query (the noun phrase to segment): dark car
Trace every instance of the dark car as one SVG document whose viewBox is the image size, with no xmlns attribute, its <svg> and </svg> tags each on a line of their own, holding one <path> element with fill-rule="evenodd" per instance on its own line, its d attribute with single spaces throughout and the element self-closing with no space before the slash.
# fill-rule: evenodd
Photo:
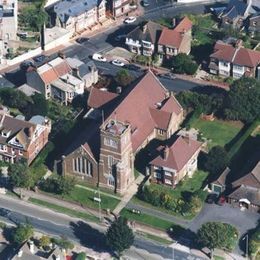
<svg viewBox="0 0 260 260">
<path fill-rule="evenodd" d="M 20 65 L 20 67 L 22 70 L 26 70 L 30 67 L 34 67 L 34 63 L 33 62 L 29 60 L 27 60 L 23 61 Z"/>
<path fill-rule="evenodd" d="M 159 74 L 158 76 L 162 78 L 171 79 L 175 79 L 176 77 L 174 74 L 170 73 L 166 73 L 164 74 Z"/>
<path fill-rule="evenodd" d="M 40 55 L 33 58 L 34 61 L 39 63 L 44 61 L 47 57 L 44 55 Z"/>
<path fill-rule="evenodd" d="M 208 195 L 206 199 L 206 201 L 208 204 L 212 204 L 217 202 L 218 195 L 214 193 L 212 193 Z"/>
<path fill-rule="evenodd" d="M 142 70 L 139 66 L 132 64 L 126 64 L 124 67 L 127 69 L 137 71 L 141 71 Z"/>
<path fill-rule="evenodd" d="M 76 41 L 77 43 L 81 44 L 85 42 L 88 42 L 89 40 L 89 38 L 83 37 L 79 37 L 81 38 L 77 38 Z"/>
</svg>

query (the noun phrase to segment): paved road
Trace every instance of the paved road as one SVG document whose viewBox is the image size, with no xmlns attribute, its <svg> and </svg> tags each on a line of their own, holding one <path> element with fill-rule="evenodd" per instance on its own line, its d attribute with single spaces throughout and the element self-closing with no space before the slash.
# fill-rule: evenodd
<svg viewBox="0 0 260 260">
<path fill-rule="evenodd" d="M 1 207 L 10 210 L 4 217 L 5 218 L 16 224 L 28 221 L 37 229 L 46 233 L 58 236 L 64 236 L 69 238 L 69 239 L 86 247 L 92 248 L 98 252 L 102 252 L 108 250 L 105 244 L 105 240 L 104 233 L 107 228 L 93 223 L 89 223 L 61 214 L 18 200 L 1 195 L 0 198 L 0 203 Z M 135 239 L 134 246 L 126 252 L 127 256 L 137 259 L 136 256 L 137 251 L 139 255 L 139 259 L 147 259 L 150 254 L 157 255 L 157 259 L 175 259 L 180 260 L 191 259 L 198 260 L 202 258 L 195 257 L 187 253 L 157 244 L 151 241 L 138 236 L 136 236 Z M 140 257 L 140 252 L 142 252 L 145 251 L 145 257 L 144 255 Z"/>
</svg>

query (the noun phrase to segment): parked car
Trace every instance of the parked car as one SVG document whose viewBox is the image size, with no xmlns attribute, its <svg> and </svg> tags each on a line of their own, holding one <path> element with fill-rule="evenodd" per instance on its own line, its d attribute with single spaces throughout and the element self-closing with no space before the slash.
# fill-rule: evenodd
<svg viewBox="0 0 260 260">
<path fill-rule="evenodd" d="M 43 62 L 47 57 L 44 55 L 39 55 L 35 57 L 32 59 L 36 62 Z"/>
<path fill-rule="evenodd" d="M 210 193 L 209 195 L 208 193 L 208 197 L 207 195 L 206 201 L 208 204 L 212 204 L 217 202 L 218 195 L 215 193 Z"/>
<path fill-rule="evenodd" d="M 96 53 L 95 52 L 92 56 L 92 59 L 98 61 L 105 62 L 108 60 L 100 54 Z"/>
<path fill-rule="evenodd" d="M 176 77 L 174 74 L 170 73 L 166 73 L 164 74 L 159 74 L 158 76 L 162 78 L 171 79 L 175 79 Z"/>
<path fill-rule="evenodd" d="M 126 65 L 121 61 L 117 59 L 116 59 L 112 61 L 112 64 L 117 66 L 122 67 Z"/>
<path fill-rule="evenodd" d="M 119 35 L 115 37 L 115 41 L 119 42 L 125 40 L 126 36 L 127 35 Z"/>
<path fill-rule="evenodd" d="M 225 204 L 226 200 L 227 199 L 223 196 L 220 196 L 217 202 L 217 204 L 221 206 Z"/>
<path fill-rule="evenodd" d="M 79 37 L 81 38 L 77 38 L 76 41 L 77 43 L 81 44 L 85 42 L 89 41 L 89 38 L 83 37 Z"/>
<path fill-rule="evenodd" d="M 136 21 L 136 17 L 132 16 L 129 17 L 124 20 L 124 23 L 128 24 L 133 23 Z"/>
<path fill-rule="evenodd" d="M 150 5 L 149 0 L 143 0 L 142 3 L 143 7 L 148 7 Z"/>
<path fill-rule="evenodd" d="M 126 64 L 124 67 L 127 69 L 137 71 L 141 71 L 142 70 L 141 67 L 138 66 L 133 64 Z"/>
<path fill-rule="evenodd" d="M 30 67 L 33 66 L 34 68 L 34 63 L 33 62 L 29 60 L 27 60 L 23 61 L 20 65 L 20 67 L 22 70 L 26 70 Z"/>
</svg>

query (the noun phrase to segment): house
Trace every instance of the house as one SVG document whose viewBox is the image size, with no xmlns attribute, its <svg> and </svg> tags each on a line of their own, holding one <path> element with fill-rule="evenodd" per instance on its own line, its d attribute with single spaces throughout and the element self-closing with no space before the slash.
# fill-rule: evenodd
<svg viewBox="0 0 260 260">
<path fill-rule="evenodd" d="M 210 55 L 210 62 L 209 67 L 210 73 L 218 75 L 224 77 L 232 77 L 237 79 L 243 76 L 252 77 L 260 79 L 260 52 L 242 47 L 242 41 L 238 40 L 233 44 L 228 44 L 222 41 L 217 41 L 214 47 L 213 54 Z"/>
<path fill-rule="evenodd" d="M 147 56 L 152 56 L 156 51 L 157 53 L 157 44 L 160 37 L 162 31 L 165 27 L 161 25 L 151 21 L 149 21 L 135 28 L 134 30 L 127 34 L 125 43 L 128 47 L 131 52 L 144 55 Z"/>
<path fill-rule="evenodd" d="M 164 27 L 161 33 L 158 43 L 158 53 L 161 60 L 162 62 L 163 58 L 164 58 L 168 59 L 180 53 L 182 53 L 189 54 L 191 50 L 192 30 L 192 22 L 187 18 L 189 17 L 184 17 L 178 24 L 174 29 L 171 29 Z"/>
<path fill-rule="evenodd" d="M 94 84 L 98 81 L 98 71 L 94 63 L 92 62 L 85 64 L 79 60 L 74 58 L 63 59 L 59 57 L 37 68 L 29 68 L 26 74 L 27 84 L 38 91 L 44 95 L 46 99 L 53 98 L 58 100 L 66 105 L 71 102 L 76 95 L 80 95 L 84 93 L 84 89 L 89 87 Z"/>
<path fill-rule="evenodd" d="M 237 180 L 232 183 L 232 190 L 230 194 L 228 196 L 228 201 L 232 206 L 241 208 L 242 209 L 248 209 L 252 211 L 259 212 L 260 212 L 260 161 L 258 161 L 258 162 L 253 169 L 253 170 L 244 176 Z"/>
<path fill-rule="evenodd" d="M 218 17 L 221 21 L 221 25 L 224 27 L 232 26 L 232 27 L 237 29 L 241 29 L 245 24 L 246 19 L 251 15 L 255 14 L 258 12 L 259 14 L 259 10 L 260 6 L 259 0 L 230 0 L 227 7 L 222 9 L 221 12 L 217 13 Z"/>
<path fill-rule="evenodd" d="M 16 0 L 0 0 L 0 52 L 0 59 L 8 53 L 8 47 L 9 41 L 13 41 L 17 40 L 18 19 L 18 1 Z"/>
<path fill-rule="evenodd" d="M 109 11 L 112 16 L 116 18 L 127 14 L 131 11 L 130 6 L 131 0 L 108 0 L 106 5 L 107 10 Z"/>
<path fill-rule="evenodd" d="M 151 181 L 157 183 L 164 184 L 173 188 L 187 175 L 190 179 L 197 169 L 197 160 L 199 153 L 201 149 L 202 143 L 184 136 L 178 136 L 176 140 L 172 143 L 167 143 L 169 144 L 159 146 L 156 151 L 157 153 L 154 159 L 150 163 L 150 171 Z"/>
<path fill-rule="evenodd" d="M 35 246 L 33 241 L 27 241 L 22 244 L 18 250 L 16 250 L 14 255 L 8 259 L 13 260 L 45 260 L 66 260 L 66 254 L 63 250 L 58 247 L 51 248 L 49 251 L 46 251 L 42 250 Z"/>
<path fill-rule="evenodd" d="M 230 173 L 230 169 L 229 167 L 225 167 L 227 168 L 214 180 L 210 183 L 209 188 L 210 192 L 214 193 L 219 194 L 223 193 L 226 189 L 227 182 L 226 184 L 227 175 Z"/>
<path fill-rule="evenodd" d="M 75 176 L 93 185 L 97 185 L 111 189 L 122 194 L 126 192 L 128 188 L 134 180 L 134 165 L 135 155 L 152 140 L 157 138 L 163 140 L 168 138 L 178 129 L 180 124 L 183 120 L 183 109 L 174 97 L 168 94 L 169 93 L 150 70 L 145 75 L 119 95 L 112 97 L 107 95 L 95 103 L 91 95 L 96 93 L 89 94 L 92 100 L 87 103 L 97 109 L 102 109 L 102 115 L 88 119 L 88 126 L 78 137 L 65 152 L 62 158 L 62 164 L 63 174 Z"/>
<path fill-rule="evenodd" d="M 78 78 L 84 82 L 84 88 L 90 88 L 92 85 L 97 83 L 98 81 L 98 70 L 94 62 L 92 61 L 87 62 L 86 64 L 79 60 L 75 58 L 66 58 L 67 61 L 72 70 L 72 75 Z"/>
<path fill-rule="evenodd" d="M 9 162 L 10 163 L 14 163 L 23 158 L 27 160 L 28 164 L 32 162 L 47 143 L 49 134 L 51 130 L 51 124 L 50 120 L 41 116 L 33 116 L 29 121 L 25 121 L 22 117 L 14 118 L 9 115 L 3 111 L 1 111 L 0 118 L 0 160 Z"/>
<path fill-rule="evenodd" d="M 63 0 L 54 4 L 53 8 L 54 16 L 56 17 L 55 21 L 55 25 L 74 32 L 80 32 L 89 28 L 90 30 L 94 26 L 101 22 L 106 20 L 105 0 Z"/>
</svg>

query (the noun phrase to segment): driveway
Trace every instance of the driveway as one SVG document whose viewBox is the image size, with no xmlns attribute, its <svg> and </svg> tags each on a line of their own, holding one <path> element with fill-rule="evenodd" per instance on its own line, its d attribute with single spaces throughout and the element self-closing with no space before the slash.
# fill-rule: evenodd
<svg viewBox="0 0 260 260">
<path fill-rule="evenodd" d="M 202 224 L 207 222 L 214 221 L 223 222 L 228 223 L 236 227 L 239 231 L 241 236 L 249 231 L 248 230 L 255 228 L 260 218 L 260 214 L 247 211 L 242 211 L 237 208 L 233 208 L 228 204 L 220 206 L 213 204 L 208 204 L 206 202 L 204 207 L 199 214 L 189 225 L 190 230 L 196 232 L 200 228 Z"/>
</svg>

